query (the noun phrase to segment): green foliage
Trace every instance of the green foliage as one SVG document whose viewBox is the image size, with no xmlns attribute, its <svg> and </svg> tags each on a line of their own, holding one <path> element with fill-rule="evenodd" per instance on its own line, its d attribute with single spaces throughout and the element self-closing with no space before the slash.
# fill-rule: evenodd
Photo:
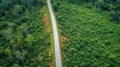
<svg viewBox="0 0 120 67">
<path fill-rule="evenodd" d="M 26 39 L 25 40 L 29 43 L 30 43 L 34 42 L 34 38 L 33 35 L 29 34 L 28 34 Z"/>
<path fill-rule="evenodd" d="M 13 66 L 11 67 L 19 67 L 19 65 L 17 64 L 13 64 Z"/>
<path fill-rule="evenodd" d="M 72 3 L 66 2 L 59 0 L 54 0 L 53 2 L 52 0 L 53 6 L 53 7 L 57 8 L 56 15 L 57 21 L 59 24 L 59 29 L 61 29 L 61 33 L 63 34 L 69 38 L 67 42 L 66 42 L 64 47 L 62 49 L 65 56 L 66 54 L 66 58 L 64 58 L 63 62 L 63 66 L 68 67 L 111 67 L 109 66 L 115 67 L 119 67 L 120 59 L 119 60 L 120 52 L 120 40 L 120 25 L 113 22 L 108 19 L 110 19 L 109 12 L 99 11 L 97 8 L 93 7 L 92 9 L 84 6 L 85 5 L 89 5 L 89 3 L 82 3 L 81 5 L 77 5 Z M 79 1 L 77 0 L 70 0 L 73 1 Z M 55 3 L 59 3 L 59 5 L 57 4 Z M 90 1 L 92 0 L 88 0 Z M 115 13 L 114 11 L 113 13 Z"/>
<path fill-rule="evenodd" d="M 46 3 L 45 0 L 1 0 L 0 3 L 0 10 L 1 8 L 0 13 L 0 17 L 6 16 L 7 18 L 9 14 L 10 16 L 12 14 L 16 16 L 16 17 L 20 17 L 17 15 L 23 11 L 25 12 L 26 9 L 29 9 L 29 11 L 32 7 L 37 5 L 38 7 L 38 5 L 41 6 L 42 6 Z M 10 17 L 9 18 L 13 17 L 12 16 Z M 14 14 L 14 12 L 15 12 L 15 13 Z M 8 18 L 7 19 L 8 21 Z M 15 17 L 15 19 L 16 19 L 16 18 Z"/>
<path fill-rule="evenodd" d="M 103 11 L 108 11 L 110 14 L 111 19 L 109 19 L 118 23 L 120 22 L 120 17 L 119 19 L 120 15 L 120 0 L 57 0 L 53 0 L 51 1 L 55 3 L 53 3 L 54 6 L 54 10 L 57 11 L 56 9 L 58 9 L 57 6 L 59 6 L 60 2 L 61 1 L 61 3 L 66 2 L 67 3 L 78 4 L 76 5 L 81 6 L 81 4 L 85 4 L 88 3 L 93 5 L 85 5 L 85 6 L 94 8 L 95 6 L 98 10 Z M 114 10 L 114 14 L 113 12 Z M 55 7 L 55 5 L 56 5 L 56 6 Z"/>
<path fill-rule="evenodd" d="M 20 17 L 20 16 L 23 12 L 23 7 L 20 5 L 14 5 L 13 9 L 12 14 L 15 18 Z"/>
<path fill-rule="evenodd" d="M 7 39 L 5 40 L 9 40 L 13 37 L 12 33 L 12 29 L 10 28 L 7 29 L 2 31 L 2 35 Z"/>
<path fill-rule="evenodd" d="M 32 6 L 32 4 L 34 0 L 21 0 L 21 2 L 25 7 L 30 9 Z"/>
<path fill-rule="evenodd" d="M 49 66 L 49 62 L 48 62 L 50 57 L 48 55 L 48 50 L 50 46 L 50 42 L 48 41 L 49 37 L 49 35 L 45 33 L 44 32 L 44 25 L 42 19 L 42 15 L 39 11 L 42 5 L 43 7 L 44 3 L 44 0 L 0 0 L 0 35 L 0 67 L 40 67 L 47 67 Z"/>
</svg>

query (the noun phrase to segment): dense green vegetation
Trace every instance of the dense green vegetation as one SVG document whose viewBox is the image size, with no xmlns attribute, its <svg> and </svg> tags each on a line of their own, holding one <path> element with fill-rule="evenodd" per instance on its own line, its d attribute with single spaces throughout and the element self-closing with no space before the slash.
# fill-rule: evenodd
<svg viewBox="0 0 120 67">
<path fill-rule="evenodd" d="M 120 0 L 60 0 L 62 1 L 70 3 L 79 5 L 87 3 L 89 3 L 89 5 L 84 5 L 87 6 L 89 8 L 94 8 L 91 6 L 93 6 L 99 9 L 99 10 L 108 11 L 109 12 L 111 17 L 110 20 L 118 22 L 120 22 Z M 57 5 L 58 7 L 60 2 L 61 1 L 57 1 L 56 6 L 56 7 L 53 8 L 57 8 Z M 54 1 L 55 0 L 53 0 L 53 1 Z M 54 4 L 55 4 L 55 3 L 54 2 Z"/>
<path fill-rule="evenodd" d="M 47 67 L 49 66 L 49 62 L 50 58 L 48 55 L 48 49 L 50 48 L 49 35 L 50 34 L 44 33 L 44 27 L 42 19 L 42 15 L 39 11 L 40 8 L 45 4 L 45 0 L 0 0 L 0 67 Z"/>
<path fill-rule="evenodd" d="M 66 57 L 63 61 L 63 66 L 66 67 L 119 67 L 120 65 L 120 28 L 120 24 L 116 24 L 119 23 L 120 23 L 119 18 L 120 20 L 119 10 L 118 8 L 114 10 L 115 9 L 110 10 L 108 10 L 112 8 L 107 8 L 105 11 L 102 7 L 99 9 L 95 7 L 97 6 L 92 5 L 91 2 L 82 2 L 82 0 L 57 0 L 52 0 L 53 7 L 56 14 L 57 22 L 60 24 L 59 29 L 61 29 L 61 34 L 67 36 L 69 39 L 70 40 L 66 42 L 64 48 L 62 48 L 62 52 L 65 53 Z M 105 5 L 109 5 L 114 8 L 118 6 L 113 6 L 114 4 L 118 5 L 119 6 L 120 4 L 116 4 L 119 0 L 105 0 L 108 1 Z M 110 18 L 110 13 L 108 13 L 112 11 L 118 11 L 117 15 L 111 16 L 116 19 L 113 20 L 115 21 L 111 21 Z M 102 1 L 100 0 L 83 0 L 84 1 Z M 79 5 L 77 1 L 79 1 L 81 2 Z M 116 16 L 117 16 L 117 18 L 113 17 Z M 75 2 L 70 2 L 73 1 Z M 109 3 L 110 1 L 110 5 Z"/>
</svg>

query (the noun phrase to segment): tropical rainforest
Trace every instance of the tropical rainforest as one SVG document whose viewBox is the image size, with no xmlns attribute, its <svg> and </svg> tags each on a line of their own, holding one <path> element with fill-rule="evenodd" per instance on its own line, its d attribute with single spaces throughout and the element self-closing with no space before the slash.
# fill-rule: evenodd
<svg viewBox="0 0 120 67">
<path fill-rule="evenodd" d="M 59 39 L 61 34 L 63 36 L 66 38 L 64 43 L 61 43 L 61 39 L 60 39 L 62 63 L 63 67 L 120 67 L 120 0 L 51 0 L 52 5 L 56 19 L 58 28 L 59 35 Z M 54 52 L 51 53 L 53 53 L 50 57 L 51 52 L 49 50 L 53 50 L 56 48 L 51 47 L 51 40 L 53 44 L 52 33 L 51 28 L 50 29 L 49 33 L 45 33 L 46 25 L 45 27 L 45 22 L 49 22 L 50 21 L 50 17 L 49 15 L 48 19 L 43 19 L 44 14 L 42 13 L 49 12 L 47 8 L 49 7 L 45 7 L 46 11 L 42 10 L 42 9 L 46 4 L 47 6 L 47 0 L 0 0 L 0 67 L 53 67 L 55 66 L 54 62 L 55 62 L 54 56 Z M 51 25 L 50 27 L 52 26 L 51 24 L 46 24 L 47 25 Z"/>
<path fill-rule="evenodd" d="M 0 0 L 0 67 L 48 67 L 49 65 L 48 61 L 49 63 L 50 57 L 48 55 L 48 49 L 50 48 L 49 35 L 50 34 L 45 33 L 44 30 L 44 25 L 42 19 L 43 14 L 39 11 L 46 3 L 46 1 L 44 0 Z"/>
<path fill-rule="evenodd" d="M 120 0 L 52 0 L 52 3 L 55 14 L 58 24 L 58 28 L 60 29 L 60 33 L 68 38 L 69 39 L 65 42 L 64 47 L 61 47 L 62 53 L 63 67 L 119 67 L 120 65 Z"/>
</svg>

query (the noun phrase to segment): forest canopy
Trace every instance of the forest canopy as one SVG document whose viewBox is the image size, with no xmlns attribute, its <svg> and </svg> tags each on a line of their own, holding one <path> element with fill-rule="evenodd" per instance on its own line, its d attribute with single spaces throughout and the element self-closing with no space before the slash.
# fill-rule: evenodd
<svg viewBox="0 0 120 67">
<path fill-rule="evenodd" d="M 38 66 L 44 67 L 48 67 L 49 65 L 48 60 L 49 62 L 50 58 L 47 53 L 50 45 L 50 43 L 47 38 L 49 38 L 49 34 L 44 33 L 44 25 L 42 20 L 42 16 L 44 16 L 39 12 L 40 8 L 46 4 L 45 0 L 0 0 L 0 67 L 40 67 Z"/>
<path fill-rule="evenodd" d="M 120 24 L 117 23 L 120 23 L 120 16 L 119 12 L 120 10 L 119 8 L 120 4 L 120 0 L 52 0 L 52 4 L 55 12 L 55 14 L 58 24 L 60 30 L 60 34 L 66 36 L 68 39 L 68 41 L 66 41 L 63 47 L 61 47 L 63 59 L 63 66 L 66 67 L 119 67 L 120 65 L 120 58 L 119 60 L 120 54 Z"/>
<path fill-rule="evenodd" d="M 118 22 L 118 23 L 120 22 L 120 0 L 61 0 L 62 2 L 68 2 L 69 3 L 80 5 L 85 3 L 89 3 L 90 5 L 88 5 L 86 4 L 87 7 L 89 6 L 89 7 L 92 7 L 93 8 L 92 6 L 93 6 L 99 9 L 99 10 L 102 10 L 102 11 L 108 11 L 110 13 L 111 19 L 109 19 Z M 59 5 L 59 3 L 61 1 L 53 0 L 54 1 L 58 2 L 56 4 Z M 54 4 L 55 4 L 55 3 Z M 54 8 L 55 8 L 55 7 Z"/>
</svg>

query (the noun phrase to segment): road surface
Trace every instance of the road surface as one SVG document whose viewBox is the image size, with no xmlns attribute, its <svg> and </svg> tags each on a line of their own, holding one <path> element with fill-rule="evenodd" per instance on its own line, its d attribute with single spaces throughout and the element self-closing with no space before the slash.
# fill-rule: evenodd
<svg viewBox="0 0 120 67">
<path fill-rule="evenodd" d="M 47 3 L 49 10 L 51 18 L 53 31 L 54 40 L 54 44 L 55 56 L 56 63 L 56 67 L 62 67 L 61 56 L 60 49 L 59 40 L 57 28 L 56 22 L 53 10 L 51 4 L 50 0 L 47 0 Z"/>
</svg>

